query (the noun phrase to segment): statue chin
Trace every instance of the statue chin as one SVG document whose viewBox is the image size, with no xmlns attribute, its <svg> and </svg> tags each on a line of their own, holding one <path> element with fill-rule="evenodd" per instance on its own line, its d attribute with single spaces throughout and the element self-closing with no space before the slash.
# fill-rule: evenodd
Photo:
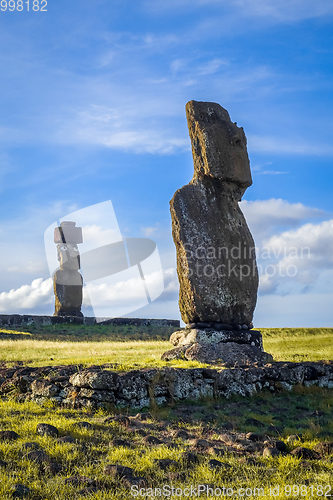
<svg viewBox="0 0 333 500">
<path fill-rule="evenodd" d="M 62 270 L 65 269 L 69 270 L 78 271 L 80 268 L 80 262 L 78 257 L 73 259 L 72 259 L 64 261 L 65 262 L 60 262 L 60 267 Z"/>
</svg>

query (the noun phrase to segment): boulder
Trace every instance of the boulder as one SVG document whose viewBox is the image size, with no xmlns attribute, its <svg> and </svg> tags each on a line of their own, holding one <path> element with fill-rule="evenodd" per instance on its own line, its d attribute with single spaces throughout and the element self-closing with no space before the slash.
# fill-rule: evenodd
<svg viewBox="0 0 333 500">
<path fill-rule="evenodd" d="M 81 372 L 75 374 L 70 377 L 69 381 L 74 387 L 78 387 L 90 389 L 105 390 L 113 391 L 117 389 L 119 384 L 119 377 L 117 373 L 111 371 L 103 370 L 97 371 L 88 369 Z"/>
<path fill-rule="evenodd" d="M 58 437 L 59 432 L 57 428 L 49 424 L 43 423 L 39 423 L 36 428 L 36 432 L 41 436 L 45 436 Z"/>
<path fill-rule="evenodd" d="M 14 431 L 8 430 L 6 431 L 0 431 L 0 441 L 5 440 L 10 440 L 10 441 L 19 439 L 20 436 Z"/>
<path fill-rule="evenodd" d="M 31 386 L 32 391 L 35 396 L 52 397 L 56 396 L 60 393 L 60 388 L 50 382 L 51 381 L 45 380 L 34 380 Z"/>
</svg>

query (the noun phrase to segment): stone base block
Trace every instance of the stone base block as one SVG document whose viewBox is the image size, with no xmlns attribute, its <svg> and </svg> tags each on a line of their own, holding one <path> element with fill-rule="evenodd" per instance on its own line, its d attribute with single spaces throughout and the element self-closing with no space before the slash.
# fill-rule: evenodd
<svg viewBox="0 0 333 500">
<path fill-rule="evenodd" d="M 70 317 L 83 318 L 83 313 L 78 309 L 73 308 L 71 309 L 70 310 L 69 308 L 64 311 L 60 310 L 56 311 L 54 314 L 55 317 Z"/>
<path fill-rule="evenodd" d="M 195 344 L 196 343 L 203 345 L 215 345 L 221 343 L 229 343 L 246 344 L 257 348 L 262 351 L 263 350 L 262 337 L 260 331 L 254 330 L 221 330 L 221 331 L 211 328 L 205 329 L 185 329 L 173 333 L 170 338 L 170 342 L 176 347 Z"/>
<path fill-rule="evenodd" d="M 247 344 L 240 344 L 233 342 L 221 342 L 214 344 L 204 344 L 194 343 L 190 345 L 183 345 L 164 353 L 161 359 L 167 361 L 175 359 L 195 360 L 204 363 L 212 363 L 230 367 L 258 365 L 264 365 L 273 361 L 273 357 L 269 354 L 254 346 Z"/>
</svg>

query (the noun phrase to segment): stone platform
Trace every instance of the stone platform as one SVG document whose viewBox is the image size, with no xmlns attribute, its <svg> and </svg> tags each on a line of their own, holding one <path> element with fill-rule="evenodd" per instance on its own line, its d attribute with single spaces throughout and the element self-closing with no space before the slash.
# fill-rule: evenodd
<svg viewBox="0 0 333 500">
<path fill-rule="evenodd" d="M 212 328 L 204 329 L 187 329 L 181 330 L 173 333 L 170 338 L 170 341 L 175 347 L 197 343 L 202 344 L 216 344 L 222 342 L 224 343 L 233 342 L 240 344 L 247 344 L 256 347 L 263 351 L 262 336 L 259 330 L 239 330 L 235 331 L 223 330 L 218 331 Z"/>
<path fill-rule="evenodd" d="M 68 323 L 86 325 L 123 325 L 146 326 L 150 325 L 153 326 L 163 326 L 180 327 L 180 320 L 160 319 L 128 318 L 104 318 L 86 317 L 64 316 L 51 316 L 29 315 L 9 314 L 11 315 L 0 315 L 0 326 L 15 326 L 30 325 L 43 326 Z"/>
<path fill-rule="evenodd" d="M 263 365 L 273 361 L 273 357 L 263 350 L 262 336 L 260 331 L 251 329 L 241 330 L 218 330 L 211 328 L 202 329 L 194 328 L 187 328 L 173 333 L 170 338 L 170 342 L 176 347 L 162 355 L 161 359 L 165 361 L 170 361 L 174 359 L 194 360 L 205 363 L 217 363 L 226 366 L 247 366 L 255 364 Z"/>
<path fill-rule="evenodd" d="M 34 401 L 39 404 L 44 404 L 49 401 L 60 407 L 79 408 L 114 408 L 124 407 L 141 409 L 147 407 L 169 405 L 179 401 L 199 400 L 203 398 L 229 398 L 233 395 L 250 396 L 263 391 L 274 393 L 285 390 L 290 391 L 297 385 L 307 387 L 316 386 L 322 388 L 333 389 L 333 361 L 295 363 L 289 362 L 276 362 L 262 367 L 213 369 L 206 368 L 186 369 L 166 367 L 160 368 L 149 368 L 118 373 L 112 370 L 110 365 L 94 366 L 84 369 L 81 365 L 33 367 L 23 367 L 17 366 L 9 368 L 0 367 L 0 397 L 4 400 L 14 392 L 19 402 Z"/>
</svg>

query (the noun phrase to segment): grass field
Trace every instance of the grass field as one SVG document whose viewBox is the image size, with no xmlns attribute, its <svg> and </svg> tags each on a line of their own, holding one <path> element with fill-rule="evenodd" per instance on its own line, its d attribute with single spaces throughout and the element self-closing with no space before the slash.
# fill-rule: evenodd
<svg viewBox="0 0 333 500">
<path fill-rule="evenodd" d="M 114 421 L 105 422 L 106 413 L 100 411 L 94 414 L 78 410 L 65 410 L 40 407 L 32 403 L 19 404 L 14 401 L 0 402 L 0 415 L 1 429 L 11 429 L 20 435 L 16 441 L 0 441 L 0 498 L 10 500 L 12 489 L 17 483 L 29 487 L 33 492 L 25 498 L 52 500 L 72 500 L 90 498 L 95 500 L 126 499 L 134 498 L 130 493 L 130 484 L 118 477 L 111 477 L 103 472 L 109 463 L 132 468 L 134 475 L 144 479 L 143 487 L 160 488 L 164 485 L 181 489 L 202 484 L 215 488 L 251 489 L 264 488 L 262 498 L 270 498 L 269 487 L 279 487 L 279 498 L 320 498 L 332 487 L 333 455 L 326 455 L 318 459 L 301 459 L 289 453 L 298 446 L 311 449 L 319 442 L 333 439 L 333 396 L 331 390 L 313 389 L 278 395 L 263 394 L 250 398 L 235 397 L 230 400 L 206 401 L 155 410 L 147 420 L 135 419 L 131 421 L 131 427 L 127 428 Z M 262 450 L 247 451 L 244 439 L 238 439 L 233 451 L 223 450 L 226 432 L 221 425 L 231 424 L 237 436 L 250 431 L 256 432 L 263 439 L 278 439 L 287 445 L 286 451 L 277 457 L 264 457 Z M 60 436 L 72 436 L 73 443 L 60 443 L 56 437 L 39 436 L 36 431 L 37 424 L 43 422 L 57 427 Z M 47 461 L 39 463 L 28 459 L 31 449 L 43 450 L 52 464 L 57 464 L 56 474 Z M 159 459 L 167 459 L 175 461 L 165 468 L 160 466 Z M 161 441 L 154 444 L 147 444 L 147 435 Z M 194 454 L 196 463 L 188 463 L 187 452 Z M 288 437 L 295 433 L 300 440 L 289 442 Z M 88 422 L 90 429 L 78 427 L 79 422 Z M 288 495 L 290 485 L 295 485 L 292 491 L 304 493 Z M 217 495 L 205 494 L 201 498 L 216 499 Z M 219 468 L 213 468 L 211 461 L 218 459 Z M 168 498 L 187 498 L 179 493 Z M 249 495 L 245 498 L 258 498 L 257 494 Z M 205 439 L 205 444 L 201 447 L 199 439 Z M 187 436 L 176 434 L 180 431 L 186 432 Z M 26 444 L 33 442 L 32 449 Z"/>
<path fill-rule="evenodd" d="M 38 366 L 68 364 L 81 364 L 85 365 L 109 363 L 113 364 L 116 370 L 128 370 L 143 367 L 160 367 L 165 365 L 183 367 L 199 367 L 205 365 L 195 362 L 186 362 L 180 361 L 164 362 L 160 360 L 161 354 L 172 347 L 168 340 L 172 332 L 178 328 L 166 327 L 104 326 L 54 325 L 56 326 L 26 327 L 19 330 L 11 329 L 1 330 L 7 332 L 0 337 L 0 345 L 1 349 L 0 362 L 11 364 L 23 363 Z M 313 361 L 325 359 L 333 359 L 333 328 L 328 328 L 288 328 L 284 329 L 261 329 L 265 350 L 273 355 L 275 361 Z"/>
<path fill-rule="evenodd" d="M 261 393 L 250 398 L 234 397 L 229 400 L 205 400 L 197 402 L 183 402 L 171 407 L 151 409 L 150 415 L 133 419 L 129 428 L 114 421 L 105 422 L 105 418 L 125 410 L 90 412 L 86 410 L 59 409 L 47 404 L 43 407 L 31 402 L 19 403 L 14 399 L 0 401 L 0 430 L 13 430 L 20 436 L 14 441 L 0 440 L 0 499 L 12 500 L 15 485 L 20 484 L 31 489 L 22 498 L 39 500 L 119 500 L 137 498 L 156 498 L 185 499 L 184 488 L 202 484 L 214 489 L 228 487 L 229 494 L 201 494 L 201 498 L 261 498 L 298 499 L 329 498 L 329 494 L 333 495 L 333 445 L 327 454 L 308 458 L 294 456 L 289 452 L 300 446 L 312 450 L 317 443 L 333 441 L 333 391 L 316 387 L 296 389 L 290 393 Z M 170 328 L 58 325 L 54 327 L 29 327 L 18 330 L 7 329 L 0 338 L 0 360 L 5 366 L 27 364 L 35 366 L 67 364 L 81 364 L 86 365 L 108 363 L 116 370 L 168 365 L 186 367 L 201 366 L 197 363 L 174 362 L 166 363 L 160 361 L 160 354 L 173 347 L 167 340 L 175 328 Z M 303 361 L 308 360 L 333 359 L 333 328 L 317 329 L 262 329 L 265 350 L 273 354 L 275 360 Z M 262 440 L 279 440 L 286 444 L 286 451 L 275 457 L 264 457 L 262 449 L 247 450 L 240 436 L 249 431 L 256 432 Z M 151 487 L 153 495 L 131 495 L 131 480 L 108 476 L 104 469 L 109 463 L 133 468 L 133 475 L 145 478 L 141 485 L 145 488 Z M 47 423 L 57 427 L 60 436 L 71 436 L 74 442 L 62 443 L 55 437 L 37 435 L 36 428 L 38 423 Z M 39 463 L 30 459 L 28 453 L 34 449 L 45 451 L 47 458 Z M 223 438 L 228 432 L 238 439 L 233 450 L 225 448 Z M 154 496 L 155 488 L 174 487 L 174 495 Z M 160 444 L 147 443 L 147 436 L 159 438 Z M 174 460 L 167 467 L 161 466 L 160 459 Z M 188 452 L 195 454 L 195 463 L 189 463 Z M 198 438 L 207 442 L 204 448 L 198 445 Z M 287 440 L 293 433 L 299 437 L 296 441 Z M 79 422 L 88 422 L 89 428 L 79 426 Z M 213 467 L 211 460 L 218 460 L 220 465 Z M 134 411 L 124 411 L 129 415 L 135 415 Z M 241 494 L 234 496 L 241 487 Z M 178 430 L 188 433 L 179 435 Z"/>
</svg>

